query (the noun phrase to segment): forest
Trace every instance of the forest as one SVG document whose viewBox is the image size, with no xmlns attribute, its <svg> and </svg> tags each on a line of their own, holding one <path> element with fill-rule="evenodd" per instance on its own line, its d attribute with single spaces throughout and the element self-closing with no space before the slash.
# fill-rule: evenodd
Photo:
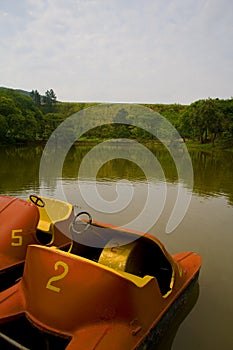
<svg viewBox="0 0 233 350">
<path fill-rule="evenodd" d="M 98 103 L 66 102 L 59 102 L 53 89 L 47 90 L 43 96 L 36 90 L 27 93 L 16 90 L 5 88 L 0 88 L 0 144 L 39 142 L 43 142 L 47 141 L 52 133 L 66 118 L 79 111 L 97 104 Z M 143 104 L 142 106 L 146 107 L 158 113 L 167 119 L 177 130 L 185 142 L 194 142 L 198 144 L 209 144 L 212 146 L 219 146 L 222 148 L 233 148 L 233 98 L 227 99 L 213 99 L 209 98 L 196 101 L 189 105 L 171 104 Z M 121 124 L 117 123 L 94 128 L 82 136 L 82 140 L 99 140 L 105 138 L 129 138 L 141 140 L 152 140 L 156 138 L 142 128 L 137 127 L 130 125 L 130 115 L 123 109 L 119 111 L 120 120 L 126 121 Z"/>
</svg>

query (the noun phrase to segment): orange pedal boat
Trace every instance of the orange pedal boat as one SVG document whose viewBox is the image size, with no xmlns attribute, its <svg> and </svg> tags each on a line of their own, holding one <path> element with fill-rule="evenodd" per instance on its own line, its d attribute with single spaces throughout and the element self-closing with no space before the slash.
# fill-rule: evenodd
<svg viewBox="0 0 233 350">
<path fill-rule="evenodd" d="M 14 283 L 15 280 L 22 275 L 24 262 L 26 256 L 27 246 L 31 244 L 41 244 L 49 246 L 54 245 L 60 247 L 64 247 L 69 246 L 71 242 L 69 238 L 62 233 L 68 229 L 70 223 L 74 218 L 73 208 L 71 204 L 58 200 L 32 195 L 26 200 L 9 196 L 0 196 L 0 226 L 1 230 L 0 253 L 0 291 Z"/>
<path fill-rule="evenodd" d="M 89 215 L 89 219 L 79 221 L 80 212 L 75 218 L 70 228 L 70 237 L 74 240 L 68 251 L 63 251 L 55 247 L 49 247 L 34 245 L 28 246 L 23 276 L 15 285 L 0 293 L 0 348 L 7 349 L 11 346 L 21 349 L 113 350 L 154 349 L 161 330 L 161 325 L 168 325 L 168 321 L 184 301 L 183 295 L 191 289 L 197 279 L 201 265 L 201 259 L 199 255 L 191 252 L 180 253 L 172 255 L 168 253 L 160 241 L 150 234 L 142 234 L 99 223 L 93 223 Z"/>
</svg>

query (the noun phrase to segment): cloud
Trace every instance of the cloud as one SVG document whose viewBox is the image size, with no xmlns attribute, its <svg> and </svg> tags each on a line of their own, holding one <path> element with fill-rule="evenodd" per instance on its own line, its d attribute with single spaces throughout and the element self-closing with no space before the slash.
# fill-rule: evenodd
<svg viewBox="0 0 233 350">
<path fill-rule="evenodd" d="M 188 103 L 198 98 L 215 97 L 230 97 L 232 84 L 232 47 L 230 43 L 232 38 L 231 11 L 233 7 L 228 1 L 180 0 L 173 1 L 147 0 L 142 1 L 104 0 L 93 1 L 75 0 L 43 0 L 35 2 L 30 0 L 8 2 L 0 11 L 4 31 L 1 36 L 2 62 L 0 70 L 3 85 L 44 91 L 48 88 L 53 88 L 61 100 L 69 100 L 132 102 L 173 102 Z"/>
</svg>

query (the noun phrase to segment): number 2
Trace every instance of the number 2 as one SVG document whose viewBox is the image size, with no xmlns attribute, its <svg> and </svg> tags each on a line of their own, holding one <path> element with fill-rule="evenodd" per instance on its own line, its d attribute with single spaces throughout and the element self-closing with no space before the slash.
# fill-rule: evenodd
<svg viewBox="0 0 233 350">
<path fill-rule="evenodd" d="M 57 270 L 59 266 L 62 266 L 64 270 L 62 273 L 56 276 L 54 276 L 49 279 L 47 283 L 46 288 L 56 292 L 60 292 L 61 288 L 57 287 L 53 285 L 52 284 L 52 283 L 62 279 L 67 275 L 69 268 L 67 264 L 61 261 L 57 261 L 54 266 L 54 269 Z"/>
</svg>

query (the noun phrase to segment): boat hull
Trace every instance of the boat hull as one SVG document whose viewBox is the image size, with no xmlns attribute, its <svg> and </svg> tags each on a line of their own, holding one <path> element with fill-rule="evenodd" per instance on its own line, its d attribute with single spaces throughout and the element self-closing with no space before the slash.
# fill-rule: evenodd
<svg viewBox="0 0 233 350">
<path fill-rule="evenodd" d="M 141 235 L 135 232 L 123 231 L 109 226 L 92 223 L 88 225 L 83 234 L 83 239 L 91 238 L 93 234 L 102 241 L 104 237 L 109 241 L 103 249 L 96 250 L 88 246 L 84 249 L 84 241 L 74 244 L 71 251 L 62 251 L 54 247 L 45 247 L 37 245 L 28 246 L 26 261 L 22 279 L 15 285 L 0 294 L 0 330 L 3 334 L 2 341 L 6 342 L 8 337 L 14 341 L 18 341 L 24 346 L 34 349 L 34 344 L 28 344 L 27 333 L 27 327 L 23 328 L 19 335 L 24 335 L 22 341 L 13 333 L 25 323 L 41 334 L 46 341 L 67 342 L 62 349 L 73 350 L 109 350 L 137 350 L 154 349 L 166 335 L 173 321 L 183 309 L 189 299 L 190 294 L 197 279 L 201 265 L 201 256 L 191 252 L 169 254 L 159 240 L 148 234 Z M 130 236 L 131 242 L 124 245 L 119 244 L 125 238 Z M 114 239 L 115 245 L 108 245 Z"/>
<path fill-rule="evenodd" d="M 197 301 L 199 294 L 199 283 L 198 285 L 199 270 L 191 281 L 187 287 L 181 294 L 173 303 L 167 311 L 161 318 L 157 324 L 150 330 L 144 339 L 134 350 L 148 350 L 161 349 L 165 350 L 163 342 L 166 341 L 166 344 L 169 344 L 168 350 L 170 347 L 177 331 L 181 323 L 194 306 Z"/>
<path fill-rule="evenodd" d="M 30 244 L 39 244 L 47 246 L 56 246 L 61 249 L 68 250 L 72 240 L 67 235 L 69 226 L 74 218 L 74 211 L 72 205 L 63 201 L 42 197 L 41 198 L 46 207 L 38 207 L 29 200 L 8 196 L 0 196 L 0 224 L 1 230 L 0 234 L 1 238 L 0 253 L 0 292 L 16 283 L 19 278 L 22 277 L 27 248 Z"/>
</svg>

